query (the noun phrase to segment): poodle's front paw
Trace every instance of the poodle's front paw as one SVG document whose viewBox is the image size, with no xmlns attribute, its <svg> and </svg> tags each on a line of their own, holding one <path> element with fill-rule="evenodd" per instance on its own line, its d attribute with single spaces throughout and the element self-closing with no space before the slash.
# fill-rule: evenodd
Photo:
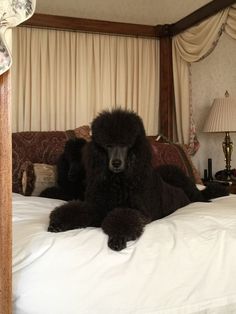
<svg viewBox="0 0 236 314">
<path fill-rule="evenodd" d="M 57 233 L 72 229 L 68 226 L 70 225 L 66 225 L 64 220 L 63 217 L 58 209 L 53 210 L 50 215 L 50 220 L 49 225 L 47 230 L 48 232 L 52 232 Z"/>
<path fill-rule="evenodd" d="M 58 224 L 58 225 L 54 222 L 50 222 L 50 223 L 47 230 L 48 232 L 52 232 L 56 233 L 65 231 L 64 229 L 63 231 L 63 226 L 62 224 Z"/>
<path fill-rule="evenodd" d="M 78 214 L 79 203 L 77 202 L 69 202 L 65 204 L 56 208 L 52 211 L 50 215 L 50 219 L 48 229 L 49 232 L 61 232 L 69 230 L 74 229 L 77 227 L 75 223 L 76 223 L 76 218 Z"/>
<path fill-rule="evenodd" d="M 108 241 L 108 245 L 112 250 L 117 251 L 121 251 L 121 250 L 126 248 L 126 244 L 127 242 L 125 238 L 126 237 L 116 236 L 113 236 L 109 237 Z"/>
<path fill-rule="evenodd" d="M 110 212 L 105 218 L 102 223 L 102 228 L 104 232 L 108 235 L 108 246 L 115 251 L 119 251 L 125 248 L 128 241 L 133 241 L 140 237 L 143 231 L 144 226 L 146 221 L 140 212 L 134 209 L 128 208 L 116 208 Z"/>
<path fill-rule="evenodd" d="M 71 201 L 56 208 L 51 212 L 50 216 L 50 220 L 48 230 L 50 232 L 61 232 L 74 229 L 83 228 L 90 226 L 100 226 L 100 221 L 97 216 L 92 206 L 84 202 L 76 201 Z"/>
</svg>

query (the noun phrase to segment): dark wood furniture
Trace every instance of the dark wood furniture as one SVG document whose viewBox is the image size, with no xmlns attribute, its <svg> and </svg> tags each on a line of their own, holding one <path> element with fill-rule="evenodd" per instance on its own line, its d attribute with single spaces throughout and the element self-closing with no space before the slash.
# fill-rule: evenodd
<svg viewBox="0 0 236 314">
<path fill-rule="evenodd" d="M 231 182 L 233 183 L 230 185 L 230 193 L 235 194 L 236 194 L 236 181 L 235 180 Z"/>
</svg>

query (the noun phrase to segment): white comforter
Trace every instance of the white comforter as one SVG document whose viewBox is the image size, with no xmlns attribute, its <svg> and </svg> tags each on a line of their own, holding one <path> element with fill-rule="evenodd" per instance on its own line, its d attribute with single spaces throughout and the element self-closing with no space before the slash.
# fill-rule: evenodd
<svg viewBox="0 0 236 314">
<path fill-rule="evenodd" d="M 220 313 L 224 314 L 236 313 L 236 194 L 214 200 L 210 203 L 194 203 L 180 209 L 170 216 L 147 225 L 141 238 L 134 242 L 129 242 L 127 248 L 120 252 L 111 251 L 107 246 L 107 237 L 100 228 L 89 228 L 59 233 L 47 233 L 49 212 L 55 207 L 64 202 L 36 197 L 25 197 L 14 193 L 13 198 L 13 208 L 14 212 L 13 223 L 14 236 L 13 251 L 13 306 L 15 314 L 157 314 Z"/>
</svg>

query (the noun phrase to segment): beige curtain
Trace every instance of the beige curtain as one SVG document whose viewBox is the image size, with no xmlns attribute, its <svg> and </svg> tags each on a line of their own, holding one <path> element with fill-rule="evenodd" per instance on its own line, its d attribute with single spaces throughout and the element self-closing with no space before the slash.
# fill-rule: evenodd
<svg viewBox="0 0 236 314">
<path fill-rule="evenodd" d="M 221 34 L 224 29 L 232 37 L 236 39 L 236 7 L 235 5 L 222 11 L 196 26 L 174 37 L 172 42 L 173 54 L 173 61 L 174 83 L 175 92 L 176 114 L 176 118 L 177 132 L 176 136 L 179 142 L 188 144 L 190 153 L 194 153 L 198 147 L 198 142 L 196 136 L 195 128 L 192 111 L 191 92 L 191 79 L 190 66 L 192 62 L 198 61 L 210 54 L 216 46 Z"/>
<path fill-rule="evenodd" d="M 98 112 L 104 109 L 118 107 L 131 109 L 137 112 L 143 119 L 148 134 L 157 134 L 158 130 L 159 76 L 159 42 L 155 39 L 151 39 L 94 34 L 64 31 L 18 27 L 13 33 L 13 131 L 34 130 L 59 130 L 72 129 L 81 125 L 89 124 Z"/>
</svg>

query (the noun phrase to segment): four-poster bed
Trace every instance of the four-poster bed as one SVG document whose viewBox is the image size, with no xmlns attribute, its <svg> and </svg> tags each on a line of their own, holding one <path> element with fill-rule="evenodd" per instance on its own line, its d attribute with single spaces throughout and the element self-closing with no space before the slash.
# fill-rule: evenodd
<svg viewBox="0 0 236 314">
<path fill-rule="evenodd" d="M 83 30 L 110 33 L 108 32 L 138 36 L 147 36 L 154 37 L 156 36 L 160 38 L 160 105 L 160 132 L 168 138 L 173 139 L 174 132 L 173 127 L 173 115 L 174 109 L 173 104 L 174 100 L 172 64 L 172 55 L 171 53 L 172 41 L 171 37 L 187 28 L 235 2 L 227 0 L 222 5 L 222 1 L 213 1 L 195 13 L 174 24 L 165 26 L 147 26 L 119 23 L 98 22 L 89 20 L 86 25 L 86 20 L 78 19 L 46 16 L 36 14 L 32 19 L 25 22 L 25 25 L 39 27 L 69 28 Z M 0 283 L 0 314 L 9 314 L 12 312 L 11 305 L 11 211 L 11 143 L 10 113 L 11 109 L 10 102 L 10 72 L 1 75 L 0 114 L 0 125 L 1 129 L 0 136 L 0 207 Z"/>
<path fill-rule="evenodd" d="M 11 307 L 12 297 L 11 276 L 12 271 L 11 267 L 12 261 L 11 249 L 12 245 L 12 215 L 11 211 L 12 207 L 12 200 L 11 196 L 12 192 L 11 170 L 12 166 L 11 158 L 12 154 L 11 145 L 11 125 L 10 118 L 11 120 L 10 109 L 10 74 L 9 71 L 0 76 L 0 128 L 1 126 L 0 135 L 0 314 L 11 313 Z"/>
</svg>

